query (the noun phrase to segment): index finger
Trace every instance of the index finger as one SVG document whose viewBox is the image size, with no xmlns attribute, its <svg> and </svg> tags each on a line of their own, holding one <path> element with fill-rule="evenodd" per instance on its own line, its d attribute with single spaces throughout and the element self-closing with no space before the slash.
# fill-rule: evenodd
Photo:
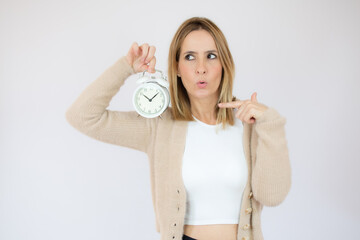
<svg viewBox="0 0 360 240">
<path fill-rule="evenodd" d="M 155 70 L 156 58 L 154 55 L 153 57 L 150 61 L 149 64 L 149 68 L 148 68 L 150 73 L 155 73 Z"/>
<path fill-rule="evenodd" d="M 150 62 L 154 55 L 156 50 L 155 46 L 150 46 L 148 52 L 146 59 L 145 58 L 145 63 L 146 63 Z"/>
<path fill-rule="evenodd" d="M 217 105 L 221 108 L 236 108 L 240 107 L 243 103 L 245 101 L 239 100 L 231 102 L 220 103 Z"/>
</svg>

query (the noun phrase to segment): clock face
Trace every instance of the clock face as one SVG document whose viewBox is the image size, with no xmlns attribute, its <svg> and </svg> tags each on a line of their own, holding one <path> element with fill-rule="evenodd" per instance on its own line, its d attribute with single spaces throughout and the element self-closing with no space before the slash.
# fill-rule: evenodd
<svg viewBox="0 0 360 240">
<path fill-rule="evenodd" d="M 166 102 L 166 97 L 162 88 L 156 84 L 151 84 L 147 83 L 149 84 L 144 84 L 138 87 L 134 95 L 134 103 L 135 107 L 139 114 L 140 114 L 145 117 L 154 117 L 160 115 L 165 106 Z"/>
</svg>

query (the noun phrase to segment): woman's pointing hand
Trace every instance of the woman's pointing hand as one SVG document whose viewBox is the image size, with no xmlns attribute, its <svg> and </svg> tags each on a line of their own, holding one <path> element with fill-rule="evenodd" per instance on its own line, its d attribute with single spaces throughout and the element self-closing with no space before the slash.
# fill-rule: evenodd
<svg viewBox="0 0 360 240">
<path fill-rule="evenodd" d="M 236 118 L 240 119 L 243 122 L 245 122 L 249 124 L 253 124 L 254 123 L 256 119 L 260 118 L 264 112 L 268 109 L 268 107 L 258 102 L 256 96 L 257 98 L 257 94 L 258 93 L 254 92 L 251 97 L 251 100 L 239 100 L 231 102 L 221 103 L 218 104 L 219 108 L 236 108 L 238 109 L 236 113 L 235 114 Z"/>
</svg>

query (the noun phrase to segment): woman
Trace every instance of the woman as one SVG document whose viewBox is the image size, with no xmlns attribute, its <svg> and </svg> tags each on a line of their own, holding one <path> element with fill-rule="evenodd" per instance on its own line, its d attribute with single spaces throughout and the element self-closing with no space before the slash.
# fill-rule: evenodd
<svg viewBox="0 0 360 240">
<path fill-rule="evenodd" d="M 156 219 L 156 229 L 161 235 L 161 240 L 169 239 L 232 240 L 263 239 L 260 217 L 263 206 L 277 206 L 285 199 L 291 187 L 291 172 L 284 126 L 287 120 L 274 109 L 258 102 L 254 93 L 249 100 L 236 100 L 232 95 L 234 71 L 234 63 L 225 38 L 220 29 L 210 19 L 194 17 L 185 21 L 178 29 L 170 45 L 168 71 L 172 107 L 170 107 L 162 114 L 162 118 L 143 118 L 134 111 L 126 112 L 108 110 L 109 102 L 130 75 L 141 71 L 155 72 L 156 59 L 154 46 L 133 44 L 127 55 L 122 57 L 86 88 L 66 112 L 67 121 L 77 129 L 87 135 L 101 141 L 142 151 L 148 155 L 150 171 L 152 198 Z"/>
</svg>

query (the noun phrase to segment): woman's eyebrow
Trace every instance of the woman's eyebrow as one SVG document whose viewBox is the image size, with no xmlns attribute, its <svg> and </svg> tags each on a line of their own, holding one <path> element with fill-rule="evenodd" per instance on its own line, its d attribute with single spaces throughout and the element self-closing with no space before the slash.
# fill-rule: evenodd
<svg viewBox="0 0 360 240">
<path fill-rule="evenodd" d="M 195 51 L 187 51 L 183 53 L 186 54 L 190 54 L 188 53 L 193 54 L 197 54 L 197 52 Z M 211 53 L 216 52 L 217 54 L 217 51 L 215 50 L 207 50 L 209 51 L 205 51 L 205 53 Z"/>
</svg>

